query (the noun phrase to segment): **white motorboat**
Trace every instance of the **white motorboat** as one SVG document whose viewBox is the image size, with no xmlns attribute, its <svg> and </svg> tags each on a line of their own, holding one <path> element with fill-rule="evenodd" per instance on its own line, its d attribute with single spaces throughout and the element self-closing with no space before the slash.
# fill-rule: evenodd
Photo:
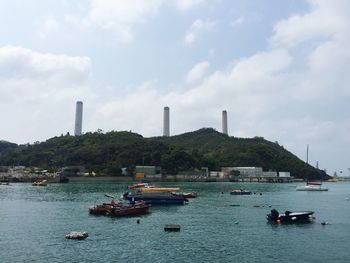
<svg viewBox="0 0 350 263">
<path fill-rule="evenodd" d="M 322 187 L 322 184 L 320 183 L 308 182 L 307 185 L 303 186 L 299 186 L 295 189 L 298 191 L 327 191 L 330 190 L 326 187 Z"/>
</svg>

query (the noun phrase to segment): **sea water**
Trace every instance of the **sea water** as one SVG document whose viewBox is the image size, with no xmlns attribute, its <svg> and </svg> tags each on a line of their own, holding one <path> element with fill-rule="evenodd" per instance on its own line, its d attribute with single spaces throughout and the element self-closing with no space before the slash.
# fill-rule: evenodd
<svg viewBox="0 0 350 263">
<path fill-rule="evenodd" d="M 0 187 L 0 262 L 192 262 L 350 262 L 349 240 L 350 236 L 350 183 L 329 183 L 323 185 L 331 189 L 327 192 L 303 192 L 295 191 L 296 184 L 231 183 L 161 183 L 158 185 L 171 187 L 180 186 L 184 192 L 198 192 L 198 198 L 188 200 L 189 204 L 181 206 L 152 206 L 148 215 L 125 218 L 115 218 L 89 215 L 88 208 L 96 204 L 111 201 L 105 194 L 115 195 L 118 199 L 127 188 L 127 184 L 110 181 L 98 182 L 71 182 L 67 184 L 50 184 L 46 187 L 35 187 L 23 182 Z M 295 211 L 310 210 L 315 211 L 316 218 L 313 223 L 305 224 L 279 225 L 267 223 L 266 216 L 273 207 L 281 212 L 286 210 Z M 84 240 L 69 240 L 64 237 L 68 232 L 81 230 L 89 232 L 89 237 Z M 251 196 L 240 196 L 230 195 L 231 189 L 241 189 L 253 191 Z M 165 224 L 181 224 L 181 232 L 164 232 Z M 329 225 L 321 225 L 321 221 L 327 221 Z"/>
</svg>

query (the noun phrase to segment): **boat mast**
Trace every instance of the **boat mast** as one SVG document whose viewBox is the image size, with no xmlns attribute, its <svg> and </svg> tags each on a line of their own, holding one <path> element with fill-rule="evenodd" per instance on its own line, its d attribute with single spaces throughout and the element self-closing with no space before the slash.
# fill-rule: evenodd
<svg viewBox="0 0 350 263">
<path fill-rule="evenodd" d="M 309 145 L 307 143 L 307 155 L 306 162 L 308 165 L 308 159 L 309 149 Z"/>
</svg>

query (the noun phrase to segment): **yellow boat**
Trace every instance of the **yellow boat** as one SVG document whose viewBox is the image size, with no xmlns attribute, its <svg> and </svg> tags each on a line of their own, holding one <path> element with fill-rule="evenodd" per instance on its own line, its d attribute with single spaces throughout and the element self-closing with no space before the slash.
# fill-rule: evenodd
<svg viewBox="0 0 350 263">
<path fill-rule="evenodd" d="M 151 188 L 141 188 L 141 191 L 146 192 L 164 191 L 168 191 L 172 192 L 174 191 L 178 191 L 181 189 L 179 188 L 169 188 L 157 187 L 153 187 Z"/>
</svg>

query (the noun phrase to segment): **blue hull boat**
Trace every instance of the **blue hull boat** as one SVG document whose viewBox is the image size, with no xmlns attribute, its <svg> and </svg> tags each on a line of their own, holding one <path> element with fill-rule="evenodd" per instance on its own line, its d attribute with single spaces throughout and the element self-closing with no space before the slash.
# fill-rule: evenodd
<svg viewBox="0 0 350 263">
<path fill-rule="evenodd" d="M 125 192 L 124 197 L 125 198 L 131 202 L 139 201 L 143 200 L 146 204 L 159 205 L 182 205 L 188 202 L 188 200 L 182 196 L 172 195 L 152 195 L 132 194 L 126 193 Z"/>
</svg>

